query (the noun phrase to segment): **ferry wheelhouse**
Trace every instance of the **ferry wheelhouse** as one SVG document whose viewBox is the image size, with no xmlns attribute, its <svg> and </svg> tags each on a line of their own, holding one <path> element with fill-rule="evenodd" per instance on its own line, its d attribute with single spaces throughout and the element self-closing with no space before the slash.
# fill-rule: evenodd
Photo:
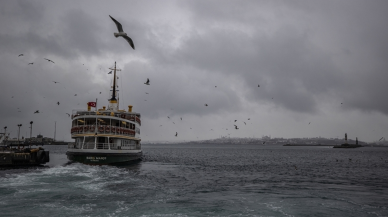
<svg viewBox="0 0 388 217">
<path fill-rule="evenodd" d="M 70 161 L 93 165 L 101 165 L 126 163 L 140 160 L 142 155 L 140 134 L 141 118 L 140 113 L 132 112 L 132 106 L 128 105 L 128 111 L 118 109 L 118 99 L 116 99 L 117 92 L 116 83 L 116 71 L 120 70 L 116 68 L 116 64 L 115 62 L 114 73 L 112 96 L 107 107 L 103 106 L 101 109 L 91 110 L 91 107 L 96 107 L 96 102 L 88 103 L 88 110 L 73 110 L 71 117 L 72 119 L 71 136 L 76 141 L 68 146 L 67 156 Z"/>
</svg>

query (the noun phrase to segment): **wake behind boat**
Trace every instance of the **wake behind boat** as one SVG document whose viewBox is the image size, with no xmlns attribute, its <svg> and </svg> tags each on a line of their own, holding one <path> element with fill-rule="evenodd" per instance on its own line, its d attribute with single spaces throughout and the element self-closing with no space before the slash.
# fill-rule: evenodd
<svg viewBox="0 0 388 217">
<path fill-rule="evenodd" d="M 95 111 L 91 111 L 91 107 L 97 107 L 96 102 L 88 102 L 88 110 L 73 110 L 72 115 L 72 123 L 71 134 L 73 139 L 75 139 L 75 143 L 69 145 L 66 154 L 70 161 L 93 165 L 101 165 L 127 163 L 140 160 L 142 155 L 140 133 L 141 117 L 140 113 L 132 112 L 132 106 L 128 105 L 128 110 L 119 110 L 119 102 L 116 98 L 117 94 L 116 83 L 116 63 L 113 69 L 114 73 L 112 96 L 109 102 L 108 108 L 104 107 Z"/>
</svg>

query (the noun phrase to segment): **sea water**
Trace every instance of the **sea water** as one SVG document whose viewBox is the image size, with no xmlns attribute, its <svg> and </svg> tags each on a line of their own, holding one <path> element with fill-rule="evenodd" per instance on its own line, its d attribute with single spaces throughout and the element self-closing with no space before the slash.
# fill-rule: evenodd
<svg viewBox="0 0 388 217">
<path fill-rule="evenodd" d="M 143 160 L 139 163 L 121 167 L 111 166 L 90 166 L 77 163 L 68 164 L 66 156 L 66 146 L 45 146 L 45 150 L 50 150 L 50 163 L 43 167 L 34 167 L 22 169 L 9 169 L 0 171 L 0 216 L 168 216 L 384 216 L 388 216 L 388 148 L 365 147 L 354 149 L 334 149 L 330 147 L 287 147 L 276 145 L 202 144 L 154 144 L 143 146 Z"/>
</svg>

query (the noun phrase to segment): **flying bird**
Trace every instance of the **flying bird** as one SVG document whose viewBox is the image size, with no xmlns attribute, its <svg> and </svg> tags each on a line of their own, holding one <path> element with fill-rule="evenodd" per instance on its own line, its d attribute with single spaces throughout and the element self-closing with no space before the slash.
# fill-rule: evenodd
<svg viewBox="0 0 388 217">
<path fill-rule="evenodd" d="M 69 113 L 65 113 L 69 116 L 67 117 L 70 117 L 70 114 Z"/>
<path fill-rule="evenodd" d="M 77 94 L 76 94 L 73 96 L 77 96 Z"/>
<path fill-rule="evenodd" d="M 101 94 L 101 92 L 98 93 Z"/>
<path fill-rule="evenodd" d="M 144 92 L 147 94 L 148 94 L 150 93 Z"/>
<path fill-rule="evenodd" d="M 29 63 L 27 64 L 29 65 L 33 65 L 33 62 Z"/>
<path fill-rule="evenodd" d="M 54 63 L 55 62 L 49 59 L 45 58 L 44 59 L 50 62 Z"/>
<path fill-rule="evenodd" d="M 39 110 L 37 110 L 33 113 L 36 114 L 34 113 L 39 113 Z"/>
<path fill-rule="evenodd" d="M 257 86 L 260 87 L 260 85 Z"/>
<path fill-rule="evenodd" d="M 58 83 L 60 82 L 53 81 L 51 82 Z"/>
<path fill-rule="evenodd" d="M 61 102 L 57 102 L 58 106 L 60 103 Z"/>
<path fill-rule="evenodd" d="M 177 131 L 175 136 L 177 137 L 178 134 Z"/>
<path fill-rule="evenodd" d="M 182 120 L 182 116 L 180 119 Z"/>
<path fill-rule="evenodd" d="M 246 125 L 246 122 L 243 123 Z"/>
<path fill-rule="evenodd" d="M 107 74 L 112 74 L 112 71 L 111 71 Z"/>
<path fill-rule="evenodd" d="M 18 57 L 23 56 L 25 56 L 23 54 L 19 54 Z"/>
<path fill-rule="evenodd" d="M 113 20 L 116 25 L 119 32 L 120 33 L 114 33 L 114 35 L 116 38 L 120 36 L 124 38 L 130 45 L 134 50 L 135 48 L 134 44 L 131 38 L 126 35 L 128 34 L 124 32 L 122 26 L 119 22 L 109 15 L 112 20 Z"/>
<path fill-rule="evenodd" d="M 205 106 L 208 106 L 208 104 L 205 104 Z"/>
<path fill-rule="evenodd" d="M 235 123 L 237 120 L 234 120 Z"/>
<path fill-rule="evenodd" d="M 238 125 L 234 125 L 236 130 L 239 129 L 237 126 Z"/>
<path fill-rule="evenodd" d="M 169 115 L 168 117 L 167 115 L 168 119 L 170 119 Z"/>
<path fill-rule="evenodd" d="M 149 85 L 151 84 L 149 84 L 150 80 L 149 81 L 148 77 L 146 83 L 143 84 Z"/>
</svg>

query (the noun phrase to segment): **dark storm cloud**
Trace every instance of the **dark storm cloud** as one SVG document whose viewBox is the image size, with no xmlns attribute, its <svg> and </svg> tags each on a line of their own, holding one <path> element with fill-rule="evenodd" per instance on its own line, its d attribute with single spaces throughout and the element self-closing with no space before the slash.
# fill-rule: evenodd
<svg viewBox="0 0 388 217">
<path fill-rule="evenodd" d="M 0 61 L 2 77 L 0 81 L 0 100 L 5 103 L 0 107 L 1 120 L 16 126 L 15 122 L 30 120 L 40 122 L 42 131 L 51 131 L 41 126 L 50 124 L 55 120 L 64 124 L 63 130 L 68 136 L 68 114 L 73 109 L 85 109 L 85 102 L 97 100 L 101 106 L 107 103 L 111 75 L 106 74 L 116 60 L 120 71 L 120 107 L 126 108 L 127 104 L 134 105 L 134 111 L 141 111 L 148 134 L 160 131 L 152 127 L 160 125 L 159 121 L 168 116 L 172 118 L 191 117 L 197 126 L 210 125 L 216 130 L 225 126 L 221 122 L 240 115 L 257 114 L 252 120 L 264 120 L 268 114 L 273 118 L 280 116 L 299 116 L 297 122 L 311 116 L 319 118 L 321 113 L 330 114 L 339 117 L 350 111 L 374 112 L 388 114 L 388 103 L 384 98 L 386 93 L 388 46 L 386 1 L 342 1 L 222 1 L 136 2 L 118 1 L 113 3 L 85 1 L 75 4 L 46 2 L 6 1 L 0 9 Z M 124 39 L 112 36 L 118 30 L 108 15 L 120 21 L 125 31 L 134 41 L 136 50 L 132 49 Z M 286 127 L 294 124 L 291 117 L 281 130 L 290 135 L 295 132 Z M 274 120 L 271 126 L 277 127 L 282 120 Z M 152 81 L 150 86 L 143 84 L 148 77 Z M 270 127 L 258 126 L 270 133 Z M 42 58 L 52 59 L 55 64 L 48 62 Z M 32 114 L 39 108 L 41 115 Z M 241 137 L 246 131 L 239 130 Z M 21 52 L 26 55 L 18 57 Z M 55 103 L 61 101 L 60 107 Z"/>
<path fill-rule="evenodd" d="M 315 4 L 311 2 L 304 4 L 297 2 L 282 2 L 278 4 L 255 2 L 249 6 L 253 8 L 268 8 L 282 13 L 277 14 L 280 20 L 284 18 L 284 24 L 278 25 L 279 20 L 266 19 L 259 13 L 249 9 L 246 13 L 238 13 L 242 7 L 233 2 L 230 4 L 224 3 L 221 8 L 216 2 L 191 2 L 190 6 L 193 11 L 192 18 L 201 30 L 201 34 L 192 34 L 186 41 L 180 52 L 176 54 L 180 61 L 187 61 L 189 64 L 227 74 L 240 74 L 241 78 L 245 80 L 251 93 L 250 97 L 257 100 L 277 98 L 277 103 L 291 110 L 299 112 L 314 112 L 321 101 L 321 97 L 326 94 L 336 97 L 341 101 L 346 99 L 352 101 L 353 109 L 369 109 L 378 111 L 388 114 L 386 103 L 376 101 L 377 96 L 382 97 L 384 83 L 373 81 L 375 76 L 379 80 L 387 80 L 387 64 L 385 60 L 388 52 L 387 43 L 383 43 L 388 37 L 385 22 L 388 18 L 384 9 L 388 4 L 384 2 L 373 4 L 346 2 L 328 2 Z M 231 24 L 251 27 L 252 33 L 247 33 L 240 29 L 230 28 Z M 256 84 L 261 82 L 271 86 L 263 86 L 261 94 L 256 94 Z M 276 30 L 269 34 L 262 28 L 272 25 L 276 26 Z M 362 99 L 355 95 L 347 96 L 349 92 L 360 92 L 366 96 Z M 287 19 L 308 18 L 297 23 L 288 22 Z M 344 62 L 338 61 L 350 55 L 352 60 Z M 328 45 L 316 43 L 318 37 L 322 37 L 322 42 Z M 359 76 L 364 78 L 355 80 L 347 76 Z M 360 63 L 372 64 L 367 67 L 363 66 L 357 67 Z M 345 53 L 338 53 L 338 44 Z M 363 68 L 369 71 L 351 72 L 353 70 L 358 71 Z M 288 13 L 288 18 L 284 12 Z"/>
</svg>

